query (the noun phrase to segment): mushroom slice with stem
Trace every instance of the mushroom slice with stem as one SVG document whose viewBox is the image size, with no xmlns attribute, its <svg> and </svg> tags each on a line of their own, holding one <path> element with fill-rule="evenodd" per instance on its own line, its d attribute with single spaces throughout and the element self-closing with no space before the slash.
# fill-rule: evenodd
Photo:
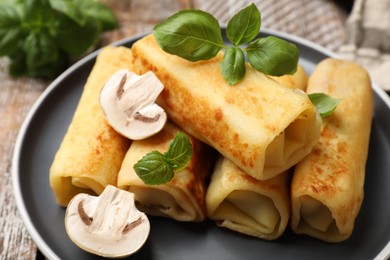
<svg viewBox="0 0 390 260">
<path fill-rule="evenodd" d="M 162 129 L 166 122 L 167 116 L 163 108 L 154 103 L 164 87 L 154 73 L 150 71 L 140 76 L 130 71 L 122 69 L 117 71 L 106 83 L 100 94 L 100 103 L 107 121 L 117 132 L 130 139 L 135 140 L 140 140 L 152 136 Z"/>
<path fill-rule="evenodd" d="M 71 240 L 82 249 L 88 252 L 105 257 L 116 258 L 128 256 L 138 251 L 143 245 L 148 237 L 150 229 L 150 223 L 145 213 L 141 212 L 136 208 L 134 200 L 134 194 L 127 191 L 122 190 L 111 185 L 108 185 L 99 197 L 93 196 L 86 194 L 78 194 L 72 199 L 67 208 L 65 215 L 65 225 L 66 231 Z"/>
</svg>

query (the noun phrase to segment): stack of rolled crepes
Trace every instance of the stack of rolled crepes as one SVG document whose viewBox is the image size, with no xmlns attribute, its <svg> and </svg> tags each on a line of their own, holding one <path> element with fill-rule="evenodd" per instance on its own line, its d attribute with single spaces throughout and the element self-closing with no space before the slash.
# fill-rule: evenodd
<svg viewBox="0 0 390 260">
<path fill-rule="evenodd" d="M 257 179 L 264 180 L 276 176 L 293 166 L 309 153 L 319 137 L 321 121 L 315 108 L 305 93 L 299 90 L 287 88 L 261 73 L 255 70 L 247 64 L 245 78 L 233 87 L 227 84 L 220 71 L 220 63 L 223 57 L 222 52 L 211 60 L 195 62 L 191 62 L 165 52 L 159 47 L 153 36 L 149 35 L 138 41 L 132 47 L 134 62 L 134 69 L 139 75 L 152 70 L 164 85 L 164 89 L 157 102 L 163 107 L 173 121 L 183 129 L 198 139 L 210 145 L 250 175 Z"/>
<path fill-rule="evenodd" d="M 155 151 L 159 151 L 163 153 L 167 151 L 172 140 L 177 133 L 182 130 L 173 123 L 168 121 L 161 132 L 155 135 L 146 139 L 142 140 L 133 141 L 123 161 L 118 177 L 118 187 L 134 193 L 136 204 L 139 210 L 151 215 L 168 217 L 180 221 L 203 221 L 206 217 L 205 195 L 207 187 L 206 180 L 210 174 L 214 165 L 215 151 L 205 144 L 190 136 L 190 140 L 193 148 L 193 153 L 190 162 L 184 169 L 177 171 L 171 181 L 162 185 L 146 185 L 137 175 L 133 167 L 141 158 L 150 152 Z"/>
<path fill-rule="evenodd" d="M 227 85 L 219 70 L 222 54 L 208 61 L 190 62 L 161 50 L 151 34 L 135 43 L 131 49 L 108 47 L 101 52 L 89 77 L 75 114 L 51 168 L 50 183 L 59 204 L 65 206 L 74 195 L 81 192 L 93 192 L 100 194 L 107 184 L 112 184 L 134 193 L 137 207 L 148 214 L 168 217 L 181 221 L 201 221 L 208 217 L 219 225 L 245 234 L 270 240 L 278 238 L 286 229 L 292 208 L 291 226 L 295 232 L 308 234 L 326 241 L 334 242 L 344 240 L 351 234 L 355 218 L 360 208 L 363 195 L 364 171 L 367 156 L 373 101 L 370 81 L 365 71 L 356 64 L 329 59 L 319 64 L 309 81 L 308 92 L 324 92 L 343 100 L 334 113 L 323 121 L 304 92 L 308 77 L 300 65 L 295 75 L 279 77 L 267 77 L 248 66 L 243 81 L 234 86 Z M 170 119 L 161 132 L 146 139 L 132 142 L 119 135 L 107 124 L 99 104 L 100 89 L 111 75 L 120 68 L 132 70 L 141 75 L 151 69 L 164 84 L 164 89 L 157 101 L 166 111 Z M 145 185 L 134 171 L 133 167 L 136 162 L 149 152 L 157 150 L 163 153 L 168 150 L 169 144 L 178 131 L 184 131 L 189 135 L 193 146 L 193 155 L 190 164 L 176 174 L 171 181 L 162 185 Z M 288 170 L 297 163 L 291 185 Z M 214 148 L 220 153 L 215 164 L 215 152 Z"/>
<path fill-rule="evenodd" d="M 234 86 L 228 85 L 219 71 L 222 53 L 210 61 L 190 62 L 162 51 L 151 34 L 137 42 L 132 47 L 135 71 L 141 75 L 151 69 L 164 84 L 164 89 L 158 100 L 159 105 L 163 107 L 173 121 L 193 136 L 215 148 L 220 154 L 209 184 L 206 197 L 207 215 L 219 225 L 246 234 L 266 239 L 276 239 L 284 232 L 290 216 L 289 180 L 286 171 L 309 153 L 319 137 L 321 121 L 317 112 L 304 92 L 282 86 L 278 81 L 292 88 L 305 88 L 307 77 L 301 66 L 296 75 L 271 79 L 248 66 L 243 81 Z"/>
<path fill-rule="evenodd" d="M 355 63 L 334 59 L 328 59 L 319 63 L 309 79 L 307 93 L 322 92 L 336 98 L 340 98 L 341 102 L 333 113 L 324 119 L 320 140 L 309 155 L 295 167 L 291 188 L 292 204 L 292 216 L 291 225 L 294 232 L 306 234 L 330 242 L 338 242 L 347 239 L 352 233 L 356 217 L 360 209 L 363 198 L 363 191 L 373 109 L 373 93 L 369 76 L 365 70 Z"/>
<path fill-rule="evenodd" d="M 115 132 L 107 122 L 100 106 L 99 99 L 100 91 L 107 80 L 111 75 L 119 69 L 127 69 L 132 70 L 132 55 L 130 49 L 123 47 L 106 47 L 99 54 L 95 64 L 88 78 L 72 120 L 58 151 L 57 152 L 50 170 L 50 184 L 58 203 L 63 206 L 66 206 L 72 197 L 79 193 L 95 193 L 100 194 L 108 184 L 116 185 L 118 172 L 121 166 L 122 161 L 129 146 L 130 141 Z"/>
</svg>

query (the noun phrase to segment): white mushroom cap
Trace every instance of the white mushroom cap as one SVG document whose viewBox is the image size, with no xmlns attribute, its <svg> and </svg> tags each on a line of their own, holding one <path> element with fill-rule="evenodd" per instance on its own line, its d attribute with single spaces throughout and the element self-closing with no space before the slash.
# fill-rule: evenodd
<svg viewBox="0 0 390 260">
<path fill-rule="evenodd" d="M 93 196 L 86 194 L 79 194 L 74 197 L 68 205 L 65 216 L 65 227 L 68 235 L 73 242 L 85 251 L 102 256 L 112 258 L 125 257 L 134 253 L 139 250 L 148 238 L 150 228 L 150 224 L 147 216 L 136 208 L 134 201 L 134 194 L 120 189 L 110 185 L 108 185 L 99 197 Z"/>
<path fill-rule="evenodd" d="M 164 110 L 155 103 L 158 96 L 164 88 L 163 84 L 159 80 L 154 73 L 150 71 L 140 76 L 130 71 L 122 69 L 118 71 L 107 81 L 100 94 L 100 103 L 108 123 L 118 132 L 129 139 L 136 140 L 144 139 L 157 133 L 162 129 L 166 122 L 167 116 Z"/>
</svg>

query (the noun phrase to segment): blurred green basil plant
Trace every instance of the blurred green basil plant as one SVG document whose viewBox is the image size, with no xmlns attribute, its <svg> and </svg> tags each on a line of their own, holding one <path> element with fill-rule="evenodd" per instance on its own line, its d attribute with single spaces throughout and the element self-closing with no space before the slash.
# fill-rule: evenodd
<svg viewBox="0 0 390 260">
<path fill-rule="evenodd" d="M 9 71 L 10 75 L 15 77 L 20 76 L 27 76 L 52 79 L 57 76 L 69 66 L 70 59 L 84 54 L 93 46 L 98 42 L 99 37 L 102 32 L 114 29 L 118 27 L 118 23 L 111 9 L 102 3 L 94 0 L 0 0 L 0 56 L 8 56 L 10 60 Z"/>
</svg>

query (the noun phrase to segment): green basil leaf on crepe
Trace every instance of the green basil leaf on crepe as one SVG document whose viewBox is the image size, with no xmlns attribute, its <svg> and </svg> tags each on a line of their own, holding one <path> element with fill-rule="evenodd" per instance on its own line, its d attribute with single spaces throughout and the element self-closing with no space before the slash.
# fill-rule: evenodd
<svg viewBox="0 0 390 260">
<path fill-rule="evenodd" d="M 235 47 L 229 47 L 225 53 L 223 60 L 221 64 L 221 71 L 224 78 L 230 85 L 234 85 L 240 81 L 241 81 L 245 74 L 245 57 L 243 52 L 242 49 Z"/>
<path fill-rule="evenodd" d="M 171 142 L 167 152 L 163 154 L 158 151 L 153 151 L 147 154 L 135 164 L 133 168 L 138 176 L 145 184 L 152 185 L 157 185 L 164 184 L 170 181 L 174 176 L 174 170 L 179 170 L 184 168 L 188 164 L 191 159 L 193 150 L 192 149 L 192 145 L 188 136 L 183 133 L 178 132 L 175 136 Z"/>
<path fill-rule="evenodd" d="M 154 27 L 153 33 L 158 43 L 163 50 L 167 52 L 181 57 L 190 61 L 208 60 L 216 56 L 219 50 L 221 50 L 224 46 L 219 23 L 211 14 L 200 10 L 184 10 L 173 15 L 163 22 Z"/>
<path fill-rule="evenodd" d="M 298 62 L 299 58 L 299 50 L 295 45 L 276 37 L 272 36 L 269 36 L 264 38 L 260 38 L 250 43 L 246 49 L 248 57 L 249 62 L 255 69 L 264 73 L 265 74 L 273 76 L 281 76 L 287 74 L 292 74 L 296 72 Z"/>
<path fill-rule="evenodd" d="M 252 3 L 248 6 L 240 11 L 232 17 L 229 21 L 227 25 L 226 34 L 228 39 L 236 46 L 242 45 L 247 43 L 254 39 L 258 34 L 260 29 L 261 23 L 261 17 L 260 13 L 255 4 Z"/>
<path fill-rule="evenodd" d="M 162 184 L 169 182 L 172 178 L 174 174 L 172 168 L 168 163 L 164 155 L 157 151 L 153 151 L 146 155 L 134 165 L 134 169 L 139 177 L 142 179 L 145 184 L 153 185 L 157 185 Z"/>
<path fill-rule="evenodd" d="M 165 154 L 165 156 L 171 166 L 173 170 L 179 170 L 183 168 L 187 165 L 191 158 L 192 154 L 192 145 L 188 136 L 183 133 L 178 132 L 174 138 L 171 142 L 168 150 Z"/>
<path fill-rule="evenodd" d="M 307 95 L 316 108 L 321 117 L 324 118 L 330 115 L 335 110 L 337 106 L 341 101 L 341 99 L 334 98 L 324 93 L 312 93 Z"/>
</svg>

